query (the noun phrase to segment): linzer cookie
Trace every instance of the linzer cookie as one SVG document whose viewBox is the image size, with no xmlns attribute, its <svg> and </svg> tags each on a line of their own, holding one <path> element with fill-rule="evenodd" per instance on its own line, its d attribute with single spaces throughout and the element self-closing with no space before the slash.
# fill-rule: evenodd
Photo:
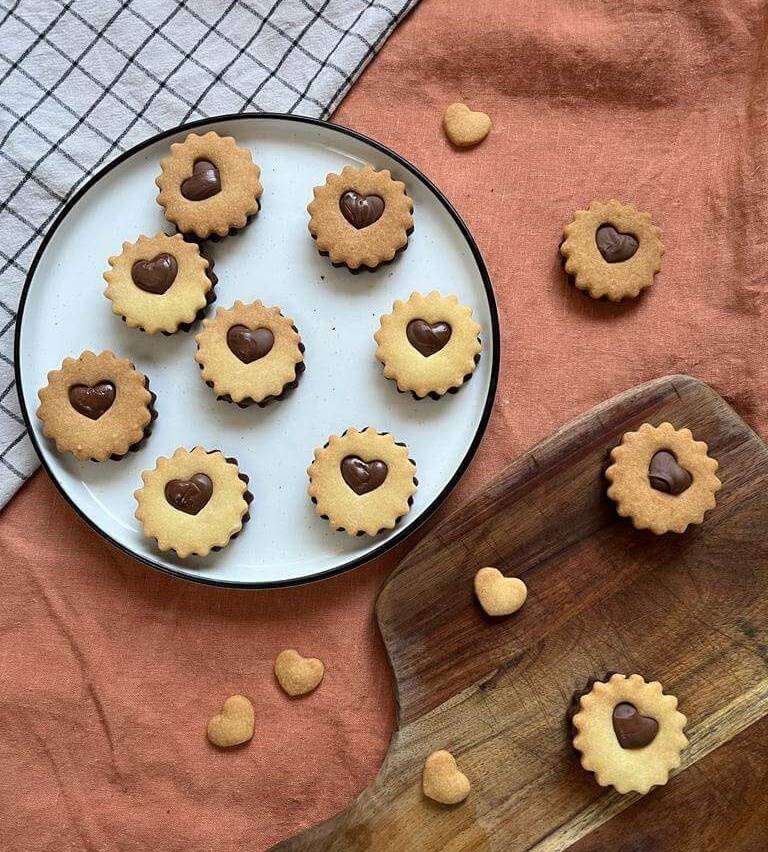
<svg viewBox="0 0 768 852">
<path fill-rule="evenodd" d="M 574 695 L 569 713 L 573 734 L 573 745 L 581 754 L 581 766 L 594 774 L 599 786 L 613 786 L 621 795 L 633 791 L 644 794 L 655 786 L 666 784 L 670 770 L 680 765 L 680 753 L 689 743 L 683 732 L 687 718 L 677 710 L 677 698 L 664 694 L 660 683 L 647 681 L 637 674 L 627 676 L 616 673 L 604 680 L 591 681 L 585 688 Z"/>
<path fill-rule="evenodd" d="M 200 136 L 191 132 L 183 142 L 171 144 L 170 155 L 161 161 L 161 174 L 155 179 L 160 191 L 156 201 L 164 210 L 166 218 L 185 234 L 195 234 L 198 238 L 221 237 L 244 227 L 258 211 L 262 188 L 259 168 L 253 161 L 250 151 L 238 146 L 232 137 L 222 137 L 212 131 Z"/>
<path fill-rule="evenodd" d="M 717 476 L 718 462 L 707 454 L 707 443 L 695 440 L 689 428 L 677 430 L 669 423 L 663 423 L 657 428 L 645 422 L 636 432 L 625 433 L 620 444 L 611 451 L 612 464 L 605 472 L 610 485 L 607 492 L 609 497 L 616 502 L 618 515 L 631 518 L 635 527 L 661 534 L 671 531 L 681 533 L 691 524 L 703 523 L 705 513 L 716 505 L 715 494 L 722 485 Z"/>
<path fill-rule="evenodd" d="M 321 254 L 327 255 L 335 266 L 346 266 L 353 271 L 363 268 L 373 269 L 393 259 L 396 253 L 406 247 L 413 225 L 413 205 L 402 182 L 393 180 L 388 170 L 375 171 L 371 166 L 360 167 L 346 166 L 340 174 L 328 174 L 325 185 L 314 188 L 314 199 L 307 208 L 310 215 L 309 230 Z"/>
<path fill-rule="evenodd" d="M 131 328 L 138 328 L 150 334 L 161 332 L 171 334 L 179 330 L 189 330 L 194 322 L 202 317 L 208 304 L 215 300 L 214 287 L 216 280 L 212 270 L 213 262 L 195 243 L 187 241 L 179 234 L 172 236 L 161 233 L 151 237 L 141 235 L 135 243 L 123 242 L 121 254 L 109 258 L 110 269 L 103 274 L 108 285 L 104 294 L 112 303 L 113 312 L 122 318 Z"/>
<path fill-rule="evenodd" d="M 190 451 L 182 448 L 176 450 L 172 457 L 158 457 L 155 469 L 142 472 L 143 486 L 134 492 L 137 503 L 135 516 L 142 523 L 145 536 L 156 539 L 160 551 L 174 550 L 181 559 L 192 555 L 205 556 L 212 550 L 219 550 L 228 544 L 240 531 L 249 518 L 249 505 L 253 498 L 247 488 L 248 477 L 240 471 L 236 459 L 225 457 L 219 450 L 207 451 L 199 446 Z"/>
<path fill-rule="evenodd" d="M 215 317 L 204 321 L 202 330 L 196 338 L 198 349 L 195 357 L 201 369 L 202 378 L 218 398 L 245 407 L 254 403 L 262 407 L 275 400 L 283 398 L 289 390 L 295 388 L 304 369 L 304 346 L 292 319 L 282 315 L 279 307 L 266 307 L 259 301 L 248 304 L 237 301 L 230 309 L 218 309 Z"/>
<path fill-rule="evenodd" d="M 156 416 L 154 406 L 155 394 L 149 390 L 149 380 L 127 359 L 118 357 L 108 350 L 98 355 L 86 350 L 77 358 L 65 358 L 59 370 L 48 372 L 48 384 L 38 392 L 41 403 L 36 413 L 43 423 L 43 432 L 46 437 L 53 439 L 59 452 L 70 452 L 81 460 L 90 459 L 100 462 L 110 458 L 118 460 L 130 451 L 139 448 L 151 431 L 151 425 Z"/>
<path fill-rule="evenodd" d="M 654 276 L 660 269 L 664 246 L 661 240 L 661 232 L 646 213 L 639 212 L 634 206 L 612 200 L 607 202 L 592 201 L 587 210 L 577 210 L 573 219 L 564 229 L 564 239 L 559 250 L 565 259 L 565 269 L 579 289 L 586 291 L 594 298 L 605 297 L 613 301 L 636 296 L 653 282 Z"/>
<path fill-rule="evenodd" d="M 434 291 L 426 295 L 414 292 L 407 302 L 395 301 L 392 312 L 381 317 L 380 328 L 374 336 L 377 343 L 376 357 L 382 363 L 385 377 L 395 380 L 399 391 L 412 393 L 418 399 L 428 396 L 436 399 L 448 392 L 455 393 L 463 383 L 471 377 L 480 358 L 481 344 L 479 336 L 480 327 L 473 317 L 471 308 L 460 304 L 455 296 L 444 296 Z"/>
<path fill-rule="evenodd" d="M 309 493 L 317 513 L 327 520 L 334 529 L 347 532 L 351 536 L 364 534 L 373 535 L 394 527 L 400 518 L 408 512 L 417 486 L 415 462 L 409 458 L 408 448 L 388 433 L 379 433 L 370 426 L 360 431 L 350 428 L 340 436 L 333 435 L 322 448 L 315 450 L 314 460 L 307 470 L 309 478 Z"/>
</svg>

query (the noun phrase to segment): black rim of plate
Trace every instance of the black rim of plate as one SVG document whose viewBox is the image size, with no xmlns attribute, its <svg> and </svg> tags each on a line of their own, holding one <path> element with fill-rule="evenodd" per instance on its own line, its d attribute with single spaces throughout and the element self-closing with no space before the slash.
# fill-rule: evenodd
<svg viewBox="0 0 768 852">
<path fill-rule="evenodd" d="M 430 179 L 406 159 L 381 143 L 361 133 L 338 124 L 304 116 L 265 112 L 261 113 L 236 113 L 210 117 L 183 124 L 154 135 L 119 155 L 96 173 L 68 200 L 45 235 L 34 257 L 23 287 L 17 312 L 17 325 L 14 344 L 14 368 L 21 410 L 30 439 L 41 464 L 61 495 L 86 524 L 117 549 L 142 563 L 169 575 L 200 584 L 240 589 L 262 589 L 286 587 L 307 584 L 342 574 L 381 556 L 413 533 L 430 518 L 463 476 L 478 448 L 486 429 L 495 399 L 500 365 L 500 336 L 498 310 L 489 274 L 475 239 L 454 207 Z M 366 144 L 392 159 L 426 186 L 451 216 L 469 246 L 482 279 L 488 302 L 491 319 L 492 358 L 489 388 L 481 418 L 471 444 L 454 474 L 438 495 L 422 512 L 415 522 L 392 535 L 370 552 L 342 563 L 329 570 L 302 577 L 284 580 L 240 582 L 193 575 L 192 569 L 182 570 L 167 566 L 150 557 L 135 552 L 105 531 L 83 511 L 69 495 L 44 457 L 25 403 L 20 364 L 20 342 L 23 314 L 36 269 L 52 237 L 80 199 L 103 178 L 122 163 L 154 144 L 177 134 L 220 123 L 254 119 L 296 122 L 332 130 Z"/>
</svg>

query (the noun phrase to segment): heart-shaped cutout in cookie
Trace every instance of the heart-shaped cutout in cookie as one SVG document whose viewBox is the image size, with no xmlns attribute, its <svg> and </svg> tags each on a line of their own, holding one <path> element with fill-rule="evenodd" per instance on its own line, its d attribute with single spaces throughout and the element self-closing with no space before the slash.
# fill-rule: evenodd
<svg viewBox="0 0 768 852">
<path fill-rule="evenodd" d="M 243 325 L 236 325 L 229 328 L 227 335 L 227 344 L 229 348 L 238 359 L 245 364 L 249 364 L 264 357 L 272 350 L 274 343 L 274 334 L 269 328 L 263 327 L 251 329 Z"/>
<path fill-rule="evenodd" d="M 343 216 L 355 229 L 361 230 L 375 223 L 383 214 L 385 207 L 384 199 L 376 195 L 364 196 L 350 190 L 341 195 L 339 202 L 339 206 Z"/>
<path fill-rule="evenodd" d="M 458 147 L 471 147 L 482 141 L 489 134 L 491 127 L 491 119 L 486 113 L 472 111 L 464 103 L 453 103 L 446 108 L 443 118 L 443 126 L 446 134 L 451 143 Z"/>
<path fill-rule="evenodd" d="M 383 460 L 372 460 L 367 462 L 357 456 L 345 456 L 340 465 L 342 476 L 347 485 L 357 494 L 362 496 L 380 487 L 386 479 L 388 472 L 388 465 Z"/>
<path fill-rule="evenodd" d="M 598 249 L 604 260 L 609 263 L 616 263 L 628 260 L 637 252 L 640 243 L 633 234 L 620 232 L 611 225 L 606 223 L 600 226 L 595 233 L 595 238 Z"/>
<path fill-rule="evenodd" d="M 324 665 L 322 661 L 316 658 L 305 658 L 294 649 L 287 649 L 280 652 L 277 657 L 274 664 L 274 673 L 282 689 L 289 695 L 294 697 L 306 694 L 317 688 L 324 676 Z"/>
<path fill-rule="evenodd" d="M 680 495 L 692 485 L 693 478 L 689 471 L 681 466 L 672 452 L 665 450 L 660 450 L 653 455 L 648 470 L 648 476 L 651 487 L 655 490 L 675 496 Z"/>
<path fill-rule="evenodd" d="M 167 482 L 164 490 L 166 501 L 174 508 L 189 515 L 197 515 L 209 501 L 212 495 L 213 487 L 212 480 L 205 473 L 196 473 L 188 479 L 174 479 Z"/>
<path fill-rule="evenodd" d="M 219 170 L 212 162 L 203 159 L 199 159 L 194 163 L 192 175 L 185 179 L 182 183 L 180 189 L 182 196 L 188 200 L 195 201 L 205 200 L 221 192 L 221 184 Z"/>
<path fill-rule="evenodd" d="M 498 569 L 491 567 L 484 567 L 477 571 L 474 580 L 474 590 L 479 602 L 486 613 L 492 616 L 502 616 L 512 614 L 522 607 L 527 597 L 527 588 L 525 583 L 517 577 L 506 577 Z"/>
<path fill-rule="evenodd" d="M 74 385 L 69 388 L 68 395 L 71 406 L 79 413 L 92 420 L 98 420 L 112 405 L 116 396 L 116 389 L 114 383 L 103 381 L 91 386 L 80 384 Z"/>
<path fill-rule="evenodd" d="M 651 743 L 657 735 L 659 726 L 654 718 L 641 715 L 635 706 L 628 702 L 621 702 L 614 707 L 612 717 L 613 729 L 620 746 L 624 749 L 632 749 L 641 748 Z"/>
<path fill-rule="evenodd" d="M 163 252 L 148 260 L 139 260 L 134 263 L 131 270 L 131 276 L 135 286 L 147 293 L 158 295 L 162 295 L 170 288 L 177 276 L 178 268 L 176 259 L 173 255 Z"/>
<path fill-rule="evenodd" d="M 406 336 L 412 347 L 425 357 L 429 357 L 443 349 L 450 339 L 452 332 L 451 326 L 445 322 L 429 323 L 422 319 L 414 319 L 409 322 L 406 328 Z"/>
<path fill-rule="evenodd" d="M 470 791 L 470 783 L 467 777 L 459 770 L 455 760 L 451 753 L 445 750 L 440 750 L 434 752 L 427 757 L 423 768 L 422 785 L 424 794 L 431 799 L 443 804 L 456 804 L 466 799 Z"/>
<path fill-rule="evenodd" d="M 206 733 L 210 742 L 219 747 L 224 748 L 239 745 L 248 741 L 252 738 L 254 731 L 254 712 L 252 703 L 243 695 L 238 694 L 230 697 L 225 701 L 220 713 L 212 717 L 208 723 Z"/>
</svg>

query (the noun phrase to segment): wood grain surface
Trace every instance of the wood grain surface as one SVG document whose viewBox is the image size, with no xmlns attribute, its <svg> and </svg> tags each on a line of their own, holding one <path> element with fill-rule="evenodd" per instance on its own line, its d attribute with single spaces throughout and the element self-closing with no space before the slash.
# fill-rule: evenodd
<svg viewBox="0 0 768 852">
<path fill-rule="evenodd" d="M 390 576 L 377 601 L 377 616 L 394 675 L 399 714 L 396 732 L 378 777 L 345 812 L 277 846 L 280 850 L 490 850 L 627 849 L 766 849 L 767 804 L 768 754 L 764 746 L 768 689 L 768 448 L 711 388 L 689 377 L 673 375 L 631 390 L 588 412 L 522 457 L 424 538 Z M 644 797 L 603 790 L 581 766 L 569 743 L 565 714 L 572 691 L 607 671 L 636 672 L 661 682 L 687 715 L 690 746 L 670 783 Z M 688 426 L 718 460 L 723 487 L 704 524 L 679 535 L 655 536 L 618 517 L 605 494 L 604 472 L 611 451 L 626 430 L 667 420 L 678 428 Z M 474 572 L 486 564 L 523 577 L 530 591 L 524 608 L 507 619 L 490 619 L 478 606 L 471 591 Z M 424 758 L 438 747 L 450 750 L 473 785 L 469 798 L 461 806 L 441 806 L 423 797 L 420 784 Z"/>
</svg>

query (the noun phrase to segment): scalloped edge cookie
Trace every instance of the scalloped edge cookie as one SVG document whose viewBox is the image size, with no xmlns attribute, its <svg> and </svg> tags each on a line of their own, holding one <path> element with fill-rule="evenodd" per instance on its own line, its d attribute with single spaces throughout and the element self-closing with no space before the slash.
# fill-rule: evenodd
<svg viewBox="0 0 768 852">
<path fill-rule="evenodd" d="M 559 250 L 565 261 L 565 270 L 571 276 L 576 287 L 586 292 L 593 298 L 606 298 L 612 301 L 635 297 L 644 289 L 652 284 L 656 273 L 661 270 L 661 260 L 665 249 L 661 239 L 661 231 L 652 221 L 648 214 L 639 212 L 634 206 L 613 199 L 607 202 L 593 201 L 586 210 L 577 210 L 572 221 L 564 227 L 564 238 Z M 605 260 L 598 249 L 596 241 L 596 231 L 602 224 L 610 224 L 620 232 L 633 234 L 640 244 L 632 257 L 622 262 L 610 263 Z"/>
<path fill-rule="evenodd" d="M 447 393 L 455 393 L 472 375 L 480 359 L 482 345 L 479 336 L 482 327 L 472 318 L 472 309 L 460 303 L 455 295 L 443 296 L 436 290 L 426 295 L 414 291 L 406 302 L 395 300 L 392 312 L 381 316 L 379 330 L 373 335 L 377 345 L 375 356 L 382 364 L 385 377 L 395 381 L 399 391 L 412 393 L 415 398 L 422 399 L 428 396 L 437 400 Z M 409 342 L 406 331 L 409 323 L 418 318 L 430 324 L 444 322 L 451 326 L 451 336 L 440 350 L 426 357 Z"/>
<path fill-rule="evenodd" d="M 161 160 L 161 174 L 154 180 L 160 191 L 156 200 L 163 209 L 167 219 L 183 233 L 192 233 L 203 240 L 214 235 L 221 238 L 246 226 L 260 208 L 259 202 L 263 189 L 260 179 L 261 170 L 253 160 L 250 150 L 239 146 L 233 137 L 219 135 L 212 130 L 201 136 L 191 132 L 184 141 L 171 144 L 169 155 Z M 194 164 L 199 160 L 207 160 L 215 165 L 220 175 L 221 190 L 211 197 L 197 201 L 185 198 L 181 192 L 181 185 L 193 172 Z"/>
<path fill-rule="evenodd" d="M 309 480 L 308 492 L 317 514 L 326 519 L 332 528 L 352 536 L 365 534 L 373 536 L 385 530 L 394 528 L 397 523 L 410 509 L 417 488 L 416 463 L 410 458 L 407 446 L 399 442 L 389 433 L 379 433 L 371 426 L 359 431 L 350 427 L 341 436 L 331 435 L 325 445 L 314 452 L 314 460 L 307 469 Z M 382 460 L 388 467 L 386 479 L 379 487 L 361 495 L 352 490 L 342 476 L 340 466 L 343 459 L 354 454 L 365 461 Z"/>
<path fill-rule="evenodd" d="M 308 227 L 320 254 L 328 256 L 333 266 L 347 266 L 352 272 L 364 268 L 371 270 L 394 259 L 395 255 L 407 246 L 409 234 L 413 231 L 413 202 L 407 194 L 405 183 L 394 180 L 387 169 L 376 171 L 370 164 L 362 167 L 346 166 L 340 174 L 328 173 L 325 184 L 313 189 L 314 198 L 307 207 L 310 218 Z M 377 221 L 358 230 L 346 220 L 340 209 L 340 201 L 345 192 L 355 192 L 362 196 L 378 195 L 384 202 L 384 209 Z"/>
<path fill-rule="evenodd" d="M 691 430 L 685 428 L 677 430 L 667 421 L 656 427 L 644 422 L 636 431 L 624 433 L 619 445 L 611 451 L 612 464 L 607 468 L 605 475 L 610 484 L 606 495 L 616 503 L 617 513 L 623 517 L 630 517 L 636 529 L 648 529 L 658 535 L 671 531 L 682 534 L 690 524 L 702 524 L 706 512 L 714 508 L 716 504 L 715 495 L 722 484 L 715 474 L 719 467 L 718 462 L 707 454 L 708 448 L 706 443 L 694 440 Z M 650 460 L 659 450 L 668 450 L 675 455 L 680 465 L 690 473 L 693 479 L 692 484 L 680 494 L 675 495 L 652 489 L 648 476 Z"/>
<path fill-rule="evenodd" d="M 670 771 L 680 765 L 680 753 L 689 743 L 683 732 L 688 719 L 677 710 L 678 698 L 663 693 L 661 684 L 657 681 L 647 682 L 640 675 L 634 674 L 628 676 L 614 672 L 607 681 L 595 680 L 589 692 L 579 696 L 575 704 L 577 710 L 570 719 L 574 730 L 573 747 L 581 753 L 581 764 L 584 769 L 593 773 L 599 786 L 613 786 L 621 795 L 633 791 L 645 795 L 652 787 L 667 784 Z M 658 732 L 649 744 L 637 749 L 622 748 L 613 729 L 613 712 L 616 705 L 623 702 L 631 703 L 640 714 L 653 717 L 658 725 Z"/>
</svg>

